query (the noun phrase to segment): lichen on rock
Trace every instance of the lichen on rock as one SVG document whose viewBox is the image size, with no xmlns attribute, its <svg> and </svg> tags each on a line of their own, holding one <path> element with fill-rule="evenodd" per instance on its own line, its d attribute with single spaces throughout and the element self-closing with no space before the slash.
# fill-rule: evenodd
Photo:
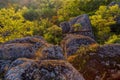
<svg viewBox="0 0 120 80">
<path fill-rule="evenodd" d="M 84 80 L 84 79 L 79 72 L 72 67 L 72 65 L 65 61 L 61 60 L 46 60 L 38 61 L 34 60 L 34 62 L 32 59 L 32 62 L 29 58 L 28 61 L 26 58 L 26 62 L 24 62 L 15 66 L 11 67 L 7 72 L 5 78 L 5 80 Z M 22 61 L 24 60 L 20 59 L 18 61 L 22 60 Z M 16 60 L 15 62 L 17 62 Z"/>
</svg>

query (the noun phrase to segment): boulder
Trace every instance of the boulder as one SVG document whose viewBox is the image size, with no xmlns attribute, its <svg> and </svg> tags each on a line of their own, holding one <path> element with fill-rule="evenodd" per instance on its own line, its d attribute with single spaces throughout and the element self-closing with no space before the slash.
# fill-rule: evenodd
<svg viewBox="0 0 120 80">
<path fill-rule="evenodd" d="M 65 22 L 61 22 L 60 25 L 61 29 L 62 27 L 62 32 L 64 33 L 68 33 L 70 30 L 70 25 L 66 20 Z"/>
<path fill-rule="evenodd" d="M 40 56 L 38 53 L 39 57 L 37 57 L 41 60 L 64 60 L 65 59 L 64 56 L 62 48 L 60 46 L 56 46 L 52 45 L 47 47 L 42 48 L 42 50 L 37 53 L 41 52 L 40 53 Z"/>
<path fill-rule="evenodd" d="M 31 58 L 35 57 L 35 55 L 36 49 L 34 45 L 27 43 L 21 43 L 23 44 L 19 43 L 10 43 L 12 44 L 8 44 L 2 45 L 0 47 L 0 59 L 7 60 L 14 60 L 21 57 Z"/>
<path fill-rule="evenodd" d="M 27 36 L 29 37 L 19 38 L 5 42 L 4 44 L 17 43 L 30 43 L 34 44 L 38 42 L 45 42 L 45 41 L 41 36 L 37 36 L 31 37 Z"/>
<path fill-rule="evenodd" d="M 76 24 L 80 24 L 81 26 L 80 30 L 79 28 L 78 31 L 83 30 L 88 30 L 92 31 L 91 22 L 90 24 L 89 16 L 87 14 L 83 14 L 83 15 L 78 16 L 70 20 L 69 23 L 71 27 L 71 31 L 75 29 L 72 29 L 75 27 L 72 27 Z"/>
<path fill-rule="evenodd" d="M 120 8 L 120 2 L 113 1 L 107 6 L 113 6 L 117 4 Z"/>
<path fill-rule="evenodd" d="M 11 62 L 11 63 L 8 69 L 9 70 L 12 68 L 22 64 L 26 62 L 33 62 L 34 60 L 26 58 L 19 58 L 15 60 Z"/>
<path fill-rule="evenodd" d="M 7 71 L 11 68 L 16 66 L 17 65 L 18 65 L 22 64 L 26 62 L 30 62 L 33 60 L 27 61 L 29 60 L 24 58 L 34 59 L 32 60 L 36 59 L 43 60 L 61 60 L 65 59 L 63 53 L 62 49 L 61 47 L 49 44 L 40 37 L 24 37 L 26 38 L 17 39 L 6 42 L 1 44 L 0 47 L 0 75 L 1 75 L 0 77 L 3 77 L 4 73 L 6 73 L 6 71 Z M 22 61 L 21 59 L 22 57 Z M 17 59 L 19 60 L 16 60 Z"/>
<path fill-rule="evenodd" d="M 18 61 L 16 60 L 14 63 L 14 64 L 18 64 L 16 63 L 15 62 L 21 62 L 20 61 L 21 60 L 22 63 L 19 64 L 10 68 L 6 74 L 5 76 L 5 80 L 84 80 L 84 79 L 79 72 L 72 67 L 72 65 L 65 61 L 61 60 L 45 60 L 39 61 L 27 59 L 25 60 L 26 59 L 22 60 L 22 59 L 23 58 L 19 59 Z"/>
<path fill-rule="evenodd" d="M 79 35 L 70 34 L 68 35 L 61 41 L 61 45 L 63 49 L 66 53 L 68 56 L 76 52 L 80 46 L 85 45 L 89 45 L 96 44 L 96 41 L 91 38 L 87 36 Z"/>
<path fill-rule="evenodd" d="M 101 57 L 103 56 L 104 57 L 114 58 L 117 57 L 115 58 L 120 57 L 120 44 L 110 44 L 108 45 L 103 45 L 103 46 L 99 48 L 98 52 Z"/>
<path fill-rule="evenodd" d="M 0 60 L 0 74 L 4 72 L 5 70 L 6 72 L 9 67 L 11 62 L 10 60 L 9 60 Z"/>
<path fill-rule="evenodd" d="M 82 53 L 79 53 L 73 56 L 70 56 L 68 60 L 69 60 L 70 64 L 71 62 L 73 66 L 81 73 L 82 73 L 85 79 L 86 80 L 119 80 L 120 78 L 120 44 L 109 44 L 111 45 L 106 45 L 98 47 L 95 53 L 87 53 L 83 55 L 80 54 Z M 78 63 L 79 63 L 79 65 L 75 64 Z"/>
<path fill-rule="evenodd" d="M 10 65 L 11 61 L 9 60 L 0 60 L 0 78 L 2 78 L 3 78 L 5 73 L 8 69 Z M 0 79 L 0 80 L 1 80 L 2 79 Z"/>
<path fill-rule="evenodd" d="M 63 52 L 61 47 L 49 44 L 40 37 L 41 38 L 37 37 L 24 37 L 26 38 L 17 39 L 6 42 L 5 43 L 0 45 L 0 60 L 14 60 L 18 58 L 33 58 L 37 59 L 35 58 L 44 59 L 64 59 Z"/>
<path fill-rule="evenodd" d="M 15 60 L 15 59 L 23 57 L 28 58 L 35 58 L 36 54 L 36 53 L 38 50 L 39 49 L 44 46 L 46 46 L 50 45 L 46 43 L 42 38 L 30 37 L 24 37 L 26 38 L 17 39 L 6 42 L 0 45 L 0 60 Z"/>
<path fill-rule="evenodd" d="M 87 14 L 83 14 L 83 15 L 78 16 L 74 18 L 67 22 L 66 21 L 61 23 L 60 26 L 62 29 L 63 33 L 70 33 L 83 35 L 88 36 L 92 38 L 94 38 L 93 31 L 92 33 L 92 28 L 89 18 Z"/>
</svg>

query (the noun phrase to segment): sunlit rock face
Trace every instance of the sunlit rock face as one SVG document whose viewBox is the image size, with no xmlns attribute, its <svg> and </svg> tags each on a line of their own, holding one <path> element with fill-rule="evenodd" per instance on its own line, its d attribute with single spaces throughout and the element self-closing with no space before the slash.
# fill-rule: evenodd
<svg viewBox="0 0 120 80">
<path fill-rule="evenodd" d="M 105 80 L 119 80 L 120 78 L 120 44 L 112 44 L 110 45 L 106 45 L 98 47 L 97 51 L 95 52 L 97 53 L 87 53 L 83 55 L 80 54 L 82 53 L 79 54 L 71 60 L 70 61 L 74 67 L 78 70 L 79 70 L 80 73 L 82 73 L 85 79 L 86 80 L 102 80 L 100 79 Z M 79 63 L 80 66 L 76 65 L 75 62 L 76 63 Z M 74 62 L 73 64 L 72 60 L 74 60 L 75 64 Z M 71 55 L 69 58 L 72 57 Z"/>
<path fill-rule="evenodd" d="M 89 18 L 90 17 L 86 14 L 84 14 L 79 16 L 78 16 L 74 18 L 67 22 L 67 21 L 61 23 L 60 26 L 62 29 L 63 33 L 67 33 L 78 34 L 88 36 L 92 38 L 94 38 L 94 37 L 91 24 Z"/>
<path fill-rule="evenodd" d="M 85 45 L 89 45 L 96 44 L 96 41 L 93 39 L 87 36 L 79 35 L 74 34 L 70 34 L 68 35 L 62 40 L 61 45 L 64 50 L 68 56 L 73 54 L 78 50 L 80 46 Z"/>
<path fill-rule="evenodd" d="M 43 60 L 39 61 L 27 59 L 23 58 L 25 59 L 20 58 L 22 59 L 19 59 L 13 62 L 10 69 L 7 72 L 5 76 L 5 80 L 85 80 L 77 70 L 72 67 L 72 65 L 65 61 L 61 60 Z"/>
</svg>

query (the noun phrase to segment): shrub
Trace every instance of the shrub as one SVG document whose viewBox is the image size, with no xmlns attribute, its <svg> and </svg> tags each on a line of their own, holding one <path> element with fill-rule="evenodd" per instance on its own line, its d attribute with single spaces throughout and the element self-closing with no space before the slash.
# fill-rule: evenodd
<svg viewBox="0 0 120 80">
<path fill-rule="evenodd" d="M 17 11 L 13 8 L 12 7 L 5 9 L 6 8 L 1 9 L 0 12 L 0 42 L 2 42 L 10 40 L 17 38 L 19 38 L 27 36 L 32 36 L 33 35 L 33 31 L 34 23 L 26 20 L 22 17 L 22 13 L 24 12 L 24 9 L 20 9 Z"/>
<path fill-rule="evenodd" d="M 31 21 L 39 19 L 39 15 L 38 12 L 32 9 L 31 9 L 27 11 L 23 14 L 23 17 L 27 20 Z"/>
<path fill-rule="evenodd" d="M 74 31 L 77 31 L 82 29 L 82 27 L 80 23 L 77 23 L 73 25 Z"/>
<path fill-rule="evenodd" d="M 60 40 L 61 42 L 62 36 L 62 29 L 59 27 L 55 25 L 53 25 L 53 26 L 48 28 L 46 33 L 44 34 L 44 38 L 49 42 L 55 44 L 59 44 Z"/>
<path fill-rule="evenodd" d="M 48 28 L 52 26 L 54 24 L 50 22 L 49 19 L 45 18 L 47 19 L 42 19 L 39 21 L 34 21 L 34 33 L 33 34 L 35 35 L 44 36 L 44 34 L 46 34 Z"/>
<path fill-rule="evenodd" d="M 118 5 L 117 4 L 113 6 L 108 6 L 110 7 L 106 6 L 101 6 L 100 5 L 99 10 L 98 10 L 94 13 L 96 14 L 90 17 L 92 25 L 94 29 L 95 35 L 99 43 L 104 43 L 111 35 L 110 30 L 111 32 L 110 27 L 111 25 L 116 24 L 116 21 L 114 19 L 118 16 L 116 15 L 120 14 L 120 9 Z"/>
<path fill-rule="evenodd" d="M 120 35 L 114 35 L 112 36 L 104 43 L 109 44 L 116 43 L 120 43 Z"/>
</svg>

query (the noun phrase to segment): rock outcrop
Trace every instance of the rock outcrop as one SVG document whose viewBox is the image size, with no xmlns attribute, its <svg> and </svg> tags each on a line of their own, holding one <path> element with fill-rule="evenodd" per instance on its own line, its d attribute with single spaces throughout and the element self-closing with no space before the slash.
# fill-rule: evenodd
<svg viewBox="0 0 120 80">
<path fill-rule="evenodd" d="M 87 14 L 82 14 L 84 15 L 81 15 L 70 20 L 71 21 L 66 22 L 66 21 L 61 23 L 60 26 L 62 29 L 63 33 L 67 33 L 78 34 L 88 36 L 92 38 L 94 38 L 94 37 L 91 25 L 89 18 Z"/>
<path fill-rule="evenodd" d="M 0 60 L 0 75 L 4 75 L 2 74 L 5 73 L 8 69 L 12 61 L 8 60 Z"/>
<path fill-rule="evenodd" d="M 4 80 L 51 80 L 53 79 L 58 80 L 63 79 L 74 80 L 84 80 L 84 78 L 68 63 L 64 61 L 65 58 L 64 59 L 63 51 L 61 47 L 52 45 L 47 43 L 43 38 L 39 37 L 24 37 L 26 38 L 17 39 L 6 42 L 0 45 L 0 75 L 6 79 Z M 34 60 L 37 59 L 39 60 Z M 46 75 L 44 74 L 47 73 Z M 62 59 L 63 61 L 61 61 Z M 28 58 L 30 59 L 27 59 Z"/>
<path fill-rule="evenodd" d="M 93 39 L 87 36 L 79 35 L 70 34 L 68 35 L 62 40 L 61 45 L 64 50 L 68 56 L 74 53 L 78 50 L 80 46 L 85 45 L 89 45 L 96 44 L 96 41 Z"/>
<path fill-rule="evenodd" d="M 85 79 L 86 80 L 102 80 L 100 79 L 105 80 L 119 80 L 120 78 L 120 44 L 114 44 L 110 45 L 106 45 L 99 47 L 98 48 L 96 52 L 94 53 L 87 53 L 83 55 L 81 55 L 81 53 L 78 54 L 72 57 L 71 55 L 69 58 L 70 62 L 72 63 L 74 67 L 82 73 Z M 79 65 L 76 65 L 76 63 L 79 63 Z M 73 59 L 70 59 L 71 58 Z"/>
<path fill-rule="evenodd" d="M 53 80 L 119 80 L 120 78 L 120 44 L 115 44 L 100 46 L 94 46 L 98 43 L 94 40 L 94 36 L 92 30 L 90 22 L 88 15 L 84 14 L 77 17 L 67 22 L 63 22 L 59 25 L 62 29 L 63 33 L 67 34 L 66 35 L 62 41 L 61 43 L 61 47 L 56 45 L 53 45 L 48 43 L 41 37 L 27 37 L 13 40 L 0 44 L 0 79 L 2 76 L 2 80 Z M 86 47 L 84 49 L 83 47 L 83 52 L 79 52 L 82 46 Z M 83 76 L 80 74 L 82 72 Z M 69 62 L 65 61 L 68 60 Z"/>
<path fill-rule="evenodd" d="M 0 45 L 0 59 L 3 60 L 14 60 L 18 58 L 24 57 L 29 58 L 34 58 L 35 56 L 36 51 L 41 47 L 45 45 L 46 43 L 43 39 L 32 37 L 24 37 L 26 38 L 17 39 L 10 41 L 7 42 Z"/>
<path fill-rule="evenodd" d="M 84 78 L 80 75 L 78 71 L 73 68 L 72 65 L 65 61 L 61 60 L 45 60 L 39 61 L 27 59 L 24 59 L 24 61 L 21 57 L 21 59 L 19 59 L 12 63 L 14 64 L 11 65 L 15 65 L 11 67 L 8 71 L 5 77 L 5 80 L 84 80 Z M 19 61 L 19 65 L 18 63 Z"/>
<path fill-rule="evenodd" d="M 56 46 L 49 44 L 41 38 L 33 37 L 24 37 L 26 38 L 17 39 L 10 41 L 4 43 L 0 45 L 0 60 L 14 60 L 18 58 L 32 58 L 47 59 L 62 59 L 64 58 L 62 49 L 60 48 L 62 47 Z"/>
<path fill-rule="evenodd" d="M 78 16 L 72 19 L 67 22 L 67 21 L 61 23 L 60 26 L 62 29 L 63 33 L 64 33 L 66 34 L 64 38 L 61 42 L 61 47 L 62 45 L 63 50 L 65 53 L 65 57 L 66 57 L 73 54 L 74 53 L 78 50 L 80 46 L 85 45 L 89 45 L 96 44 L 96 41 L 94 39 L 94 35 L 92 29 L 91 23 L 89 19 L 89 16 L 87 14 L 83 14 L 83 15 Z"/>
</svg>

